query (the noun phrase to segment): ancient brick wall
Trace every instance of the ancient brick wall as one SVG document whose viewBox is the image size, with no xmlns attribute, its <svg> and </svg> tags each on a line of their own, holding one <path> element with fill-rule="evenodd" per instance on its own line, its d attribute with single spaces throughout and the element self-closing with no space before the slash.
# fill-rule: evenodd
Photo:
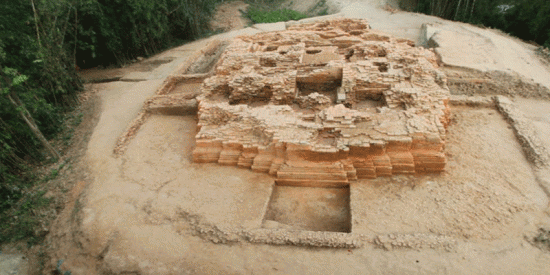
<svg viewBox="0 0 550 275">
<path fill-rule="evenodd" d="M 193 155 L 194 161 L 200 163 L 211 162 L 242 167 L 275 175 L 278 184 L 306 186 L 343 186 L 356 179 L 424 172 L 442 172 L 446 163 L 444 151 L 446 127 L 449 122 L 449 95 L 445 75 L 438 70 L 434 52 L 421 48 L 416 48 L 411 41 L 395 38 L 371 30 L 364 20 L 339 19 L 330 21 L 294 26 L 285 31 L 236 38 L 226 49 L 216 67 L 214 75 L 204 81 L 198 101 L 199 130 Z"/>
</svg>

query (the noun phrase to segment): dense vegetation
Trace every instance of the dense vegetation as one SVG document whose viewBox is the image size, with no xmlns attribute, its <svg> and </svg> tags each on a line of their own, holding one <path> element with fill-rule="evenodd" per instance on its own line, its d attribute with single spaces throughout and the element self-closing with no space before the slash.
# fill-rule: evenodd
<svg viewBox="0 0 550 275">
<path fill-rule="evenodd" d="M 32 187 L 38 182 L 43 182 L 30 167 L 54 161 L 60 157 L 56 149 L 49 145 L 48 140 L 55 138 L 67 123 L 66 113 L 77 105 L 77 92 L 83 88 L 76 69 L 102 65 L 120 65 L 139 56 L 148 56 L 173 45 L 205 35 L 208 31 L 206 27 L 211 14 L 219 0 L 196 1 L 190 0 L 10 0 L 0 2 L 0 243 L 29 237 L 34 240 L 32 206 L 47 204 L 48 200 L 43 198 L 44 193 Z"/>
<path fill-rule="evenodd" d="M 506 32 L 525 40 L 535 42 L 546 47 L 550 47 L 550 1 L 546 0 L 400 0 L 402 7 L 411 10 L 437 16 L 448 19 L 472 23 L 500 29 Z"/>
<path fill-rule="evenodd" d="M 173 45 L 201 36 L 207 32 L 208 21 L 216 5 L 220 0 L 201 1 L 187 0 L 162 0 L 158 1 L 142 0 L 80 0 L 72 13 L 69 13 L 68 21 L 79 26 L 73 30 L 74 34 L 68 36 L 68 45 L 75 45 L 77 65 L 81 67 L 95 66 L 115 61 L 119 63 L 140 56 L 147 56 Z"/>
<path fill-rule="evenodd" d="M 29 166 L 45 159 L 41 149 L 43 145 L 39 136 L 36 135 L 36 130 L 44 137 L 51 138 L 57 133 L 63 120 L 62 111 L 74 105 L 76 101 L 76 92 L 82 87 L 63 45 L 63 34 L 59 28 L 61 25 L 56 20 L 57 14 L 41 14 L 39 8 L 46 8 L 38 4 L 33 7 L 32 1 L 1 1 L 0 6 L 0 214 L 25 195 L 27 189 L 37 179 L 29 173 Z M 0 229 L 4 231 L 9 225 L 7 220 L 1 219 Z M 51 158 L 57 158 L 54 152 Z M 37 129 L 32 129 L 33 124 Z"/>
<path fill-rule="evenodd" d="M 246 0 L 245 2 L 249 5 L 247 9 L 243 14 L 246 17 L 253 23 L 271 23 L 288 21 L 293 20 L 297 21 L 312 16 L 317 16 L 326 15 L 328 8 L 326 5 L 326 0 L 319 0 L 316 5 L 303 12 L 293 10 L 288 8 L 289 5 L 292 5 L 292 1 L 288 2 L 284 0 Z"/>
<path fill-rule="evenodd" d="M 272 23 L 284 21 L 295 20 L 299 20 L 307 17 L 308 16 L 297 11 L 286 9 L 281 9 L 269 11 L 265 11 L 261 9 L 252 6 L 247 9 L 246 16 L 254 23 Z"/>
</svg>

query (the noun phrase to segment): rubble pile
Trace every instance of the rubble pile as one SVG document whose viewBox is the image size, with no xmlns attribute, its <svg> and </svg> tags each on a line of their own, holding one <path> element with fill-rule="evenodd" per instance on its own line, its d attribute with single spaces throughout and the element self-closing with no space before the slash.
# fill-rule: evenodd
<svg viewBox="0 0 550 275">
<path fill-rule="evenodd" d="M 449 122 L 449 94 L 445 75 L 438 70 L 434 52 L 421 48 L 416 48 L 411 41 L 395 38 L 372 30 L 364 20 L 340 19 L 293 26 L 284 31 L 237 37 L 226 49 L 216 67 L 214 75 L 206 79 L 201 86 L 201 95 L 197 97 L 198 105 L 199 130 L 193 155 L 194 161 L 199 163 L 216 162 L 220 164 L 237 166 L 275 175 L 278 184 L 303 186 L 336 187 L 347 185 L 352 180 L 397 174 L 444 171 L 446 161 L 444 150 L 446 128 Z"/>
</svg>

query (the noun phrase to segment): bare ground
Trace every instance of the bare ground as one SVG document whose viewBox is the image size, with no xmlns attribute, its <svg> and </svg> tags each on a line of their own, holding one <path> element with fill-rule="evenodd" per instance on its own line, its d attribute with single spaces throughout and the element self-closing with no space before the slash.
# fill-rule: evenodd
<svg viewBox="0 0 550 275">
<path fill-rule="evenodd" d="M 250 24 L 249 20 L 241 16 L 243 11 L 244 13 L 249 5 L 241 1 L 230 1 L 222 4 L 217 7 L 216 12 L 210 23 L 210 28 L 213 30 L 229 31 L 233 30 L 242 29 L 246 27 Z"/>
<path fill-rule="evenodd" d="M 302 274 L 544 274 L 550 265 L 550 254 L 531 244 L 540 227 L 549 229 L 548 198 L 541 185 L 546 170 L 535 167 L 528 161 L 512 127 L 495 108 L 452 107 L 453 119 L 448 131 L 446 151 L 449 161 L 446 173 L 439 175 L 397 176 L 353 183 L 348 191 L 305 193 L 301 190 L 279 191 L 273 198 L 274 183 L 270 176 L 236 168 L 195 164 L 190 161 L 197 121 L 191 116 L 153 116 L 147 120 L 120 158 L 111 155 L 116 141 L 139 111 L 143 103 L 162 83 L 163 79 L 196 50 L 203 48 L 205 41 L 198 41 L 162 54 L 159 58 L 171 61 L 147 70 L 126 71 L 120 78 L 139 82 L 113 82 L 89 85 L 88 89 L 97 90 L 100 101 L 90 124 L 93 130 L 82 164 L 91 175 L 78 182 L 69 193 L 67 203 L 48 236 L 50 260 L 44 272 L 53 271 L 59 259 L 65 260 L 60 269 L 76 274 Z M 308 246 L 276 245 L 250 242 L 250 237 L 265 228 L 289 231 L 304 228 L 311 230 L 348 231 L 362 243 L 356 248 L 316 248 Z M 378 9 L 368 1 L 332 2 L 344 11 L 365 15 L 376 26 L 383 26 L 393 34 L 411 38 L 420 33 L 421 22 L 432 22 L 439 19 L 401 12 L 392 13 Z M 546 149 L 550 148 L 547 137 L 549 101 L 517 98 L 516 104 L 533 124 Z M 500 43 L 518 43 L 518 55 L 530 54 L 531 49 L 512 39 L 490 36 Z M 494 50 L 495 42 L 474 53 L 488 62 L 500 56 L 483 52 Z M 296 203 L 312 195 L 325 201 L 310 205 Z M 510 70 L 523 70 L 523 65 L 498 61 Z M 514 60 L 534 64 L 539 61 L 529 56 Z M 456 52 L 465 58 L 473 57 L 469 51 Z M 456 23 L 444 22 L 446 30 Z M 538 71 L 532 75 L 545 75 L 545 71 Z M 299 215 L 307 215 L 309 219 L 301 220 Z M 468 67 L 471 73 L 481 69 Z M 331 218 L 335 223 L 322 224 Z M 398 21 L 408 26 L 399 28 Z M 530 66 L 535 70 L 548 68 Z"/>
</svg>

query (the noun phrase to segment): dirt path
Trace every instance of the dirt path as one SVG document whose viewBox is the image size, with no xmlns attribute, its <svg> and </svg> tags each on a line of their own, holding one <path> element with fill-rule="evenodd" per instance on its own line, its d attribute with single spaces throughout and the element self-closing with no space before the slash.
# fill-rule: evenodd
<svg viewBox="0 0 550 275">
<path fill-rule="evenodd" d="M 240 169 L 191 163 L 191 156 L 197 124 L 194 116 L 169 116 L 155 115 L 149 118 L 129 144 L 124 155 L 116 158 L 112 153 L 117 140 L 140 111 L 144 102 L 162 85 L 163 81 L 197 51 L 204 48 L 209 40 L 201 40 L 170 50 L 144 62 L 152 65 L 148 68 L 114 72 L 120 81 L 92 84 L 101 97 L 101 115 L 87 147 L 86 163 L 94 179 L 80 185 L 73 195 L 76 199 L 66 207 L 52 228 L 48 240 L 51 244 L 49 270 L 53 270 L 60 259 L 64 260 L 61 270 L 77 274 L 405 274 L 545 274 L 550 266 L 550 254 L 530 244 L 540 227 L 550 227 L 548 215 L 548 198 L 539 185 L 536 170 L 526 158 L 511 126 L 495 108 L 455 106 L 447 143 L 448 171 L 442 175 L 413 177 L 400 176 L 353 183 L 348 192 L 307 194 L 327 202 L 308 205 L 296 203 L 307 195 L 281 189 L 273 199 L 274 183 L 270 176 Z M 331 1 L 342 10 L 340 16 L 367 18 L 372 26 L 396 35 L 418 41 L 423 23 L 441 23 L 443 29 L 463 33 L 464 29 L 502 44 L 513 40 L 431 17 L 382 9 L 384 1 Z M 354 240 L 360 240 L 356 248 L 315 248 L 304 246 L 262 244 L 264 228 L 286 229 L 272 240 L 300 238 L 312 241 L 317 235 L 293 230 L 300 227 L 337 231 L 351 231 Z M 460 51 L 464 60 L 480 54 L 475 65 L 493 62 L 493 69 L 525 70 L 522 64 L 509 64 L 499 55 L 484 52 L 496 50 L 488 46 L 479 52 L 476 45 L 465 44 L 463 48 L 472 47 L 472 51 Z M 526 99 L 517 101 L 529 119 L 540 122 L 537 127 L 543 136 L 549 123 L 544 111 L 548 104 Z M 499 51 L 516 62 L 537 63 L 537 58 L 530 59 L 530 49 L 518 42 Z M 260 32 L 258 28 L 246 28 L 214 37 L 222 40 L 238 34 Z M 307 221 L 300 220 L 300 214 L 320 213 L 318 209 L 325 209 L 330 215 L 310 216 Z M 336 238 L 340 232 L 321 232 L 327 236 Z M 325 224 L 327 216 L 338 224 Z M 289 209 L 297 212 L 285 215 Z"/>
<path fill-rule="evenodd" d="M 228 31 L 242 29 L 246 27 L 250 22 L 245 18 L 241 16 L 243 11 L 244 13 L 249 5 L 241 1 L 232 1 L 230 2 L 221 4 L 217 7 L 216 12 L 210 24 L 210 28 L 213 30 Z"/>
</svg>

